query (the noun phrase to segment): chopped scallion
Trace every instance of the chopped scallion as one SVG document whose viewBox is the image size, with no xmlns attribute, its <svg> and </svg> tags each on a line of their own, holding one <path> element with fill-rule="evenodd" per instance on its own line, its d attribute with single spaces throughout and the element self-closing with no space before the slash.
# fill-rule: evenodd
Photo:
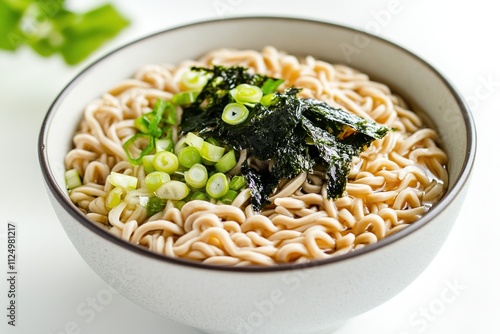
<svg viewBox="0 0 500 334">
<path fill-rule="evenodd" d="M 223 110 L 222 116 L 222 120 L 227 123 L 231 125 L 235 125 L 240 124 L 246 120 L 249 114 L 249 112 L 247 108 L 243 104 L 239 103 L 228 103 Z"/>
<path fill-rule="evenodd" d="M 188 171 L 184 173 L 185 180 L 192 188 L 197 189 L 203 188 L 206 184 L 208 179 L 208 173 L 206 167 L 201 164 L 194 164 Z"/>
<path fill-rule="evenodd" d="M 226 177 L 225 174 L 221 173 L 216 173 L 209 178 L 206 185 L 206 191 L 212 198 L 216 199 L 220 198 L 226 194 L 229 189 L 228 182 Z"/>
<path fill-rule="evenodd" d="M 209 199 L 208 195 L 205 193 L 200 191 L 196 191 L 190 196 L 189 200 L 201 200 L 208 201 Z"/>
<path fill-rule="evenodd" d="M 164 138 L 162 139 L 157 139 L 155 140 L 155 144 L 156 152 L 165 151 L 172 151 L 174 147 L 174 144 L 172 139 Z"/>
<path fill-rule="evenodd" d="M 222 196 L 221 201 L 224 204 L 230 205 L 238 195 L 238 192 L 230 189 L 230 190 L 227 191 L 225 195 Z"/>
<path fill-rule="evenodd" d="M 152 161 L 153 161 L 154 155 L 144 155 L 142 159 L 142 163 L 144 167 L 144 171 L 147 173 L 151 173 L 151 172 L 155 171 Z"/>
<path fill-rule="evenodd" d="M 70 190 L 82 185 L 81 179 L 77 169 L 71 169 L 66 171 L 64 175 L 65 177 L 65 181 L 67 189 Z"/>
<path fill-rule="evenodd" d="M 142 133 L 137 133 L 127 140 L 123 145 L 125 152 L 130 163 L 134 165 L 138 165 L 142 163 L 142 158 L 150 153 L 154 148 L 154 139 L 151 135 Z"/>
<path fill-rule="evenodd" d="M 276 96 L 274 93 L 270 93 L 265 95 L 261 98 L 260 103 L 264 106 L 268 107 L 272 105 L 277 101 Z"/>
<path fill-rule="evenodd" d="M 155 171 L 146 175 L 145 180 L 146 188 L 151 191 L 153 191 L 157 190 L 160 186 L 169 181 L 170 181 L 170 177 L 167 173 L 159 171 Z"/>
<path fill-rule="evenodd" d="M 272 79 L 270 78 L 266 80 L 262 86 L 261 89 L 264 95 L 266 95 L 274 92 L 284 81 L 283 79 Z"/>
<path fill-rule="evenodd" d="M 180 152 L 178 156 L 179 164 L 187 168 L 191 168 L 193 165 L 201 162 L 201 155 L 198 149 L 194 147 L 190 146 L 189 147 L 183 148 Z"/>
<path fill-rule="evenodd" d="M 154 155 L 152 163 L 155 170 L 165 172 L 169 174 L 171 174 L 177 170 L 179 165 L 178 161 L 178 157 L 173 153 L 168 151 L 160 151 L 162 152 L 158 152 Z"/>
<path fill-rule="evenodd" d="M 199 95 L 199 91 L 188 91 L 186 92 L 181 92 L 173 95 L 171 102 L 177 105 L 183 106 L 191 104 L 196 101 L 197 96 Z"/>
<path fill-rule="evenodd" d="M 229 189 L 237 191 L 246 186 L 246 181 L 244 177 L 245 176 L 237 175 L 235 177 L 234 175 L 229 183 Z"/>
<path fill-rule="evenodd" d="M 190 189 L 184 182 L 172 180 L 164 184 L 159 188 L 155 191 L 156 196 L 163 199 L 174 200 L 181 200 L 185 198 L 189 193 Z"/>
<path fill-rule="evenodd" d="M 234 88 L 235 89 L 230 90 L 230 94 L 236 102 L 243 104 L 248 104 L 252 106 L 259 102 L 260 102 L 263 94 L 262 89 L 258 87 L 253 85 L 245 84 L 241 84 Z"/>
<path fill-rule="evenodd" d="M 204 142 L 203 138 L 202 138 L 191 132 L 189 132 L 186 136 L 186 141 L 187 145 L 192 146 L 200 150 L 202 149 L 203 142 Z"/>
<path fill-rule="evenodd" d="M 112 171 L 108 177 L 110 183 L 116 187 L 120 187 L 126 190 L 135 190 L 137 187 L 138 181 L 137 177 L 136 177 L 129 175 L 113 172 Z"/>
<path fill-rule="evenodd" d="M 208 75 L 204 72 L 190 70 L 184 73 L 181 78 L 181 85 L 185 90 L 192 91 L 200 91 L 206 84 L 208 80 Z"/>
<path fill-rule="evenodd" d="M 108 194 L 106 198 L 106 208 L 111 209 L 117 206 L 121 203 L 124 193 L 123 188 L 119 187 L 114 187 Z"/>
<path fill-rule="evenodd" d="M 166 200 L 158 198 L 159 197 L 153 196 L 149 198 L 146 207 L 148 217 L 160 212 L 165 208 L 166 204 Z"/>
<path fill-rule="evenodd" d="M 225 173 L 232 169 L 237 164 L 235 152 L 234 150 L 231 150 L 224 154 L 221 158 L 215 165 L 216 170 L 220 172 Z"/>
<path fill-rule="evenodd" d="M 200 152 L 203 159 L 207 160 L 209 162 L 215 163 L 221 159 L 224 153 L 225 149 L 222 147 L 216 146 L 205 141 L 202 146 L 201 152 Z"/>
</svg>

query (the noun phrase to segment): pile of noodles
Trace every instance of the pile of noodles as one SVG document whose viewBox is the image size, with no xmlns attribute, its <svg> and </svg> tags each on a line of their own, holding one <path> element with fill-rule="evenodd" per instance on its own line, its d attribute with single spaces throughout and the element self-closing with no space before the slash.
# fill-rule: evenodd
<svg viewBox="0 0 500 334">
<path fill-rule="evenodd" d="M 359 249 L 403 229 L 418 219 L 443 196 L 448 184 L 447 155 L 437 146 L 438 134 L 424 124 L 422 119 L 385 85 L 371 81 L 367 75 L 342 65 L 333 65 L 309 56 L 302 59 L 279 51 L 272 47 L 266 47 L 261 51 L 220 49 L 206 54 L 197 61 L 185 61 L 177 65 L 148 65 L 138 71 L 133 79 L 125 80 L 86 107 L 80 126 L 74 137 L 74 148 L 66 155 L 66 169 L 76 168 L 82 177 L 83 185 L 70 191 L 70 198 L 89 219 L 107 228 L 112 234 L 161 254 L 219 265 L 273 265 L 283 263 L 295 263 L 328 258 Z M 283 180 L 272 197 L 272 203 L 257 215 L 249 204 L 250 191 L 246 189 L 229 205 L 203 201 L 189 201 L 179 211 L 169 202 L 163 211 L 147 218 L 146 209 L 132 200 L 145 192 L 139 188 L 128 193 L 126 200 L 111 210 L 106 209 L 105 199 L 112 186 L 106 180 L 111 171 L 133 175 L 139 179 L 139 186 L 143 186 L 145 174 L 143 167 L 130 165 L 121 144 L 136 133 L 133 120 L 152 109 L 157 98 L 168 99 L 181 90 L 179 85 L 182 74 L 192 66 L 209 66 L 213 64 L 246 66 L 251 71 L 286 80 L 282 86 L 304 88 L 298 96 L 315 98 L 395 129 L 366 149 L 359 157 L 354 159 L 344 195 L 336 200 L 327 199 L 323 174 L 320 170 L 301 174 L 291 180 Z M 178 132 L 174 131 L 174 139 L 178 138 Z"/>
</svg>

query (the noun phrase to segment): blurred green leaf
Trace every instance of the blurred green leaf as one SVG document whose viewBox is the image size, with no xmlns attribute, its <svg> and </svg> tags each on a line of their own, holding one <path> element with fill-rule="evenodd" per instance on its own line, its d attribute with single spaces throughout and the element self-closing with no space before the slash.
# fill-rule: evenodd
<svg viewBox="0 0 500 334">
<path fill-rule="evenodd" d="M 23 40 L 22 34 L 18 27 L 23 12 L 17 10 L 13 8 L 8 4 L 4 1 L 0 0 L 0 49 L 12 51 L 16 50 L 21 43 L 22 45 L 24 38 Z"/>
<path fill-rule="evenodd" d="M 105 42 L 113 38 L 124 28 L 129 24 L 129 21 L 122 17 L 113 6 L 107 4 L 86 13 L 77 18 L 73 24 L 67 26 L 67 28 L 62 30 L 62 34 L 65 38 L 65 42 L 61 48 L 61 53 L 68 64 L 76 64 L 80 62 L 101 46 Z"/>
<path fill-rule="evenodd" d="M 27 44 L 39 55 L 45 57 L 58 53 L 62 55 L 67 64 L 74 65 L 82 61 L 106 42 L 114 37 L 123 29 L 129 25 L 129 21 L 125 18 L 110 4 L 106 4 L 82 14 L 74 13 L 63 8 L 65 0 L 0 0 L 0 48 L 9 51 L 14 51 L 22 44 Z"/>
</svg>

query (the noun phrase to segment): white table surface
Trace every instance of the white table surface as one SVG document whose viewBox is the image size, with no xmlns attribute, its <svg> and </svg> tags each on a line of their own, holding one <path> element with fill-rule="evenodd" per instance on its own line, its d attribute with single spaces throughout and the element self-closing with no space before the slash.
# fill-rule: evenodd
<svg viewBox="0 0 500 334">
<path fill-rule="evenodd" d="M 499 254 L 500 218 L 494 209 L 500 206 L 498 167 L 500 108 L 500 57 L 499 42 L 500 22 L 494 1 L 485 0 L 465 1 L 400 0 L 314 1 L 228 0 L 170 1 L 152 0 L 130 1 L 113 1 L 133 22 L 132 26 L 77 67 L 68 67 L 57 57 L 42 60 L 25 48 L 14 54 L 0 52 L 0 132 L 1 140 L 0 189 L 1 266 L 6 274 L 6 225 L 10 220 L 18 225 L 18 270 L 17 327 L 7 326 L 7 283 L 5 278 L 0 278 L 0 332 L 53 334 L 70 333 L 161 333 L 192 334 L 200 332 L 175 323 L 142 309 L 118 294 L 113 294 L 108 304 L 98 308 L 92 316 L 82 316 L 76 309 L 83 307 L 88 308 L 93 298 L 108 293 L 109 287 L 89 268 L 76 251 L 65 234 L 54 213 L 47 197 L 37 158 L 37 139 L 43 117 L 58 93 L 82 68 L 105 53 L 136 38 L 164 29 L 197 20 L 246 15 L 286 15 L 316 19 L 344 24 L 362 29 L 376 29 L 379 35 L 402 45 L 424 58 L 451 80 L 469 102 L 475 117 L 478 134 L 478 151 L 473 182 L 457 222 L 441 251 L 425 272 L 401 293 L 381 306 L 349 321 L 335 334 L 367 333 L 402 334 L 425 333 L 500 333 L 500 265 Z M 86 9 L 102 1 L 67 1 L 76 9 Z M 388 8 L 397 8 L 388 17 Z"/>
</svg>

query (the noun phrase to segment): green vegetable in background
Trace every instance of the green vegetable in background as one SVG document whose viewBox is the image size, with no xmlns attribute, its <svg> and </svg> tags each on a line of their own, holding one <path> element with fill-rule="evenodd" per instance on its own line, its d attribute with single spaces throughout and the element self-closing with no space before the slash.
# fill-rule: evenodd
<svg viewBox="0 0 500 334">
<path fill-rule="evenodd" d="M 58 53 L 61 54 L 66 63 L 72 65 L 80 63 L 107 41 L 113 38 L 123 29 L 129 25 L 129 21 L 125 18 L 110 4 L 104 4 L 85 13 L 73 13 L 65 8 L 64 0 L 0 0 L 0 50 L 15 51 L 23 45 L 28 45 L 37 53 L 45 58 Z"/>
</svg>

